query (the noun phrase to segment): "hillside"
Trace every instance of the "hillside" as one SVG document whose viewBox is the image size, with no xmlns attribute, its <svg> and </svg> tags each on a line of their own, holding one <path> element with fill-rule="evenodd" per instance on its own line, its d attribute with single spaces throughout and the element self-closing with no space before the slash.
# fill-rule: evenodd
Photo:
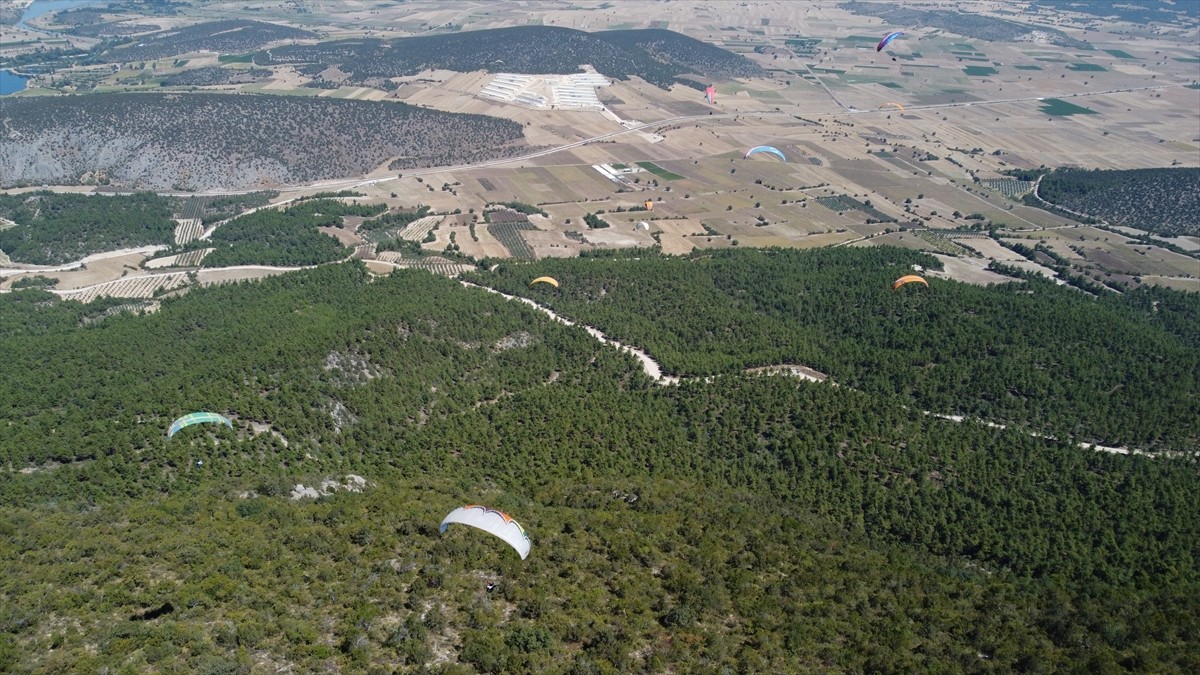
<svg viewBox="0 0 1200 675">
<path fill-rule="evenodd" d="M 103 63 L 123 63 L 154 60 L 196 52 L 206 51 L 221 54 L 233 54 L 259 50 L 269 44 L 286 40 L 311 39 L 318 37 L 314 33 L 290 27 L 250 20 L 224 20 L 197 24 L 181 28 L 147 34 L 126 41 L 124 45 L 104 51 L 96 59 Z"/>
<path fill-rule="evenodd" d="M 318 231 L 318 226 L 342 227 L 344 216 L 377 216 L 387 208 L 382 205 L 366 206 L 346 203 L 335 199 L 310 199 L 283 209 L 265 209 L 235 218 L 215 230 L 210 238 L 197 246 L 212 246 L 216 248 L 202 261 L 204 267 L 218 267 L 249 264 L 288 266 L 319 264 L 347 257 L 351 251 L 345 248 L 333 237 Z"/>
<path fill-rule="evenodd" d="M 1032 7 L 1036 9 L 1046 8 L 1061 11 L 1082 13 L 1104 18 L 1113 17 L 1136 24 L 1164 23 L 1189 25 L 1193 26 L 1200 17 L 1200 4 L 1195 3 L 1179 2 L 1175 0 L 1143 0 L 1137 3 L 1128 3 L 1121 0 L 1094 0 L 1084 3 L 1073 0 L 1033 0 Z"/>
<path fill-rule="evenodd" d="M 388 88 L 388 78 L 412 75 L 427 69 L 447 69 L 461 72 L 484 71 L 539 74 L 580 72 L 580 65 L 588 64 L 607 77 L 623 80 L 636 76 L 665 89 L 678 82 L 697 87 L 696 83 L 681 76 L 693 74 L 716 78 L 749 77 L 763 74 L 760 68 L 749 60 L 703 42 L 668 30 L 614 31 L 592 33 L 566 28 L 539 26 L 525 26 L 389 40 L 358 39 L 279 47 L 257 54 L 254 61 L 260 65 L 293 64 L 312 76 L 334 65 L 349 75 L 350 82 Z"/>
<path fill-rule="evenodd" d="M 0 670 L 23 672 L 326 670 L 559 673 L 873 671 L 1196 670 L 1200 585 L 1192 555 L 1199 535 L 1196 463 L 1181 459 L 1113 456 L 1016 433 L 934 419 L 881 396 L 778 377 L 728 376 L 663 388 L 649 383 L 633 359 L 517 303 L 415 270 L 373 280 L 354 263 L 326 267 L 254 283 L 195 290 L 147 316 L 116 316 L 84 325 L 90 309 L 33 291 L 0 295 L 0 462 L 0 594 Z M 466 527 L 438 534 L 440 518 L 464 502 L 481 502 L 507 511 L 525 527 L 534 548 L 524 562 L 499 541 Z M 163 432 L 174 417 L 199 408 L 227 414 L 236 428 L 193 426 L 169 441 Z M 318 486 L 326 479 L 361 487 L 316 498 L 290 498 L 297 485 Z M 858 298 L 863 289 L 814 282 L 806 298 Z M 822 265 L 849 274 L 878 263 L 868 251 Z M 916 303 L 908 311 L 929 322 L 940 310 Z M 662 261 L 645 259 L 641 272 L 655 279 Z M 1082 320 L 1094 307 L 1077 298 Z M 610 292 L 626 282 L 611 275 Z"/>
<path fill-rule="evenodd" d="M 984 15 L 937 9 L 921 9 L 899 6 L 895 3 L 855 0 L 837 5 L 842 9 L 861 15 L 873 16 L 882 19 L 890 25 L 899 27 L 916 26 L 943 30 L 970 38 L 991 41 L 1044 42 L 1049 44 L 1077 49 L 1091 49 L 1087 42 L 1071 37 L 1062 31 L 1045 25 L 1033 25 Z"/>
<path fill-rule="evenodd" d="M 1093 217 L 1100 218 L 1114 225 L 1124 225 L 1163 235 L 1200 234 L 1200 168 L 1169 168 L 1122 170 L 1086 170 L 1063 168 L 1047 174 L 1038 185 L 1038 196 L 1047 201 Z"/>
<path fill-rule="evenodd" d="M 114 185 L 144 189 L 216 190 L 258 188 L 361 175 L 400 155 L 396 168 L 439 166 L 482 161 L 528 151 L 519 123 L 486 116 L 449 113 L 392 103 L 288 97 L 205 94 L 97 94 L 85 96 L 23 98 L 0 103 L 8 122 L 7 135 L 0 140 L 0 165 L 6 166 L 2 186 L 111 180 Z"/>
<path fill-rule="evenodd" d="M 170 200 L 152 193 L 115 196 L 96 196 L 77 194 L 58 194 L 47 191 L 33 193 L 0 195 L 0 216 L 17 224 L 0 231 L 0 250 L 15 262 L 35 264 L 57 264 L 75 261 L 97 252 L 147 245 L 165 245 L 173 242 L 174 223 Z"/>
<path fill-rule="evenodd" d="M 700 377 L 783 363 L 805 364 L 831 376 L 838 383 L 897 398 L 904 404 L 945 414 L 973 415 L 995 423 L 1012 424 L 1052 436 L 1113 445 L 1183 450 L 1200 447 L 1200 358 L 1193 330 L 1168 330 L 1145 301 L 1151 290 L 1091 301 L 1073 291 L 1039 280 L 988 288 L 932 279 L 933 286 L 890 291 L 891 282 L 917 265 L 937 270 L 941 263 L 926 254 L 889 248 L 845 249 L 725 251 L 663 259 L 651 267 L 625 257 L 540 260 L 530 265 L 503 265 L 495 275 L 477 275 L 478 280 L 510 293 L 523 293 L 528 280 L 545 274 L 566 282 L 558 293 L 537 294 L 539 300 L 616 338 L 650 350 L 671 374 Z M 1161 291 L 1188 319 L 1200 325 L 1200 296 Z"/>
<path fill-rule="evenodd" d="M 162 85 L 170 87 L 193 86 L 207 86 L 229 84 L 239 84 L 268 81 L 272 74 L 271 70 L 258 68 L 244 69 L 224 68 L 217 66 L 210 66 L 186 70 L 166 76 L 162 79 Z"/>
</svg>

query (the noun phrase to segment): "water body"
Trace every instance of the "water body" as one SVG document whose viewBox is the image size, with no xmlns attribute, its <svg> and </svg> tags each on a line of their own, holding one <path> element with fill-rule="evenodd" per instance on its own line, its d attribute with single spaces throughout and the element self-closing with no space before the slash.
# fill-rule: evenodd
<svg viewBox="0 0 1200 675">
<path fill-rule="evenodd" d="M 106 3 L 108 0 L 34 0 L 25 10 L 15 27 L 30 30 L 40 30 L 27 24 L 27 22 L 49 13 L 94 4 Z"/>
<path fill-rule="evenodd" d="M 106 4 L 108 0 L 34 0 L 25 10 L 14 27 L 46 34 L 53 33 L 29 25 L 27 22 L 50 13 L 95 4 Z M 9 71 L 0 71 L 0 96 L 16 93 L 26 88 L 26 78 Z"/>
<path fill-rule="evenodd" d="M 26 79 L 7 70 L 0 70 L 0 96 L 16 93 L 26 88 Z"/>
</svg>

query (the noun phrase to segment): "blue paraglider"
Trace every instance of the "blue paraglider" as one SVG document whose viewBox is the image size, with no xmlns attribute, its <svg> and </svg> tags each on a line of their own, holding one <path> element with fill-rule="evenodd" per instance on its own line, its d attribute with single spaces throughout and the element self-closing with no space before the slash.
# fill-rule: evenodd
<svg viewBox="0 0 1200 675">
<path fill-rule="evenodd" d="M 879 43 L 877 47 L 877 52 L 882 51 L 882 49 L 889 45 L 893 40 L 902 35 L 904 35 L 904 31 L 895 31 L 887 34 Z"/>
<path fill-rule="evenodd" d="M 755 154 L 764 153 L 772 154 L 780 158 L 783 162 L 787 162 L 786 156 L 781 151 L 774 147 L 770 146 L 756 146 L 748 151 L 743 158 L 745 159 Z"/>
</svg>

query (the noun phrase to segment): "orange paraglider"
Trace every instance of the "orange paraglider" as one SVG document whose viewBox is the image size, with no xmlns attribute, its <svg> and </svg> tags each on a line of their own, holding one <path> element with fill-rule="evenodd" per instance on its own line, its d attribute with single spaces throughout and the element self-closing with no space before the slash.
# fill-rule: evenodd
<svg viewBox="0 0 1200 675">
<path fill-rule="evenodd" d="M 927 281 L 921 277 L 916 275 L 904 275 L 895 281 L 892 286 L 892 290 L 894 291 L 907 284 L 915 282 L 922 284 L 928 287 L 929 285 Z"/>
</svg>

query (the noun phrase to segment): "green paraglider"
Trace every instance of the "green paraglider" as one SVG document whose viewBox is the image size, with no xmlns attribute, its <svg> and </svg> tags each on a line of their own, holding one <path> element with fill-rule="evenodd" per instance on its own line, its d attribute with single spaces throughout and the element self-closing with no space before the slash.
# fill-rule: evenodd
<svg viewBox="0 0 1200 675">
<path fill-rule="evenodd" d="M 232 429 L 233 427 L 232 422 L 227 418 L 219 414 L 210 412 L 194 412 L 176 419 L 170 426 L 168 433 L 168 438 L 172 437 L 179 431 L 184 428 L 195 424 L 206 423 L 216 423 L 223 424 Z"/>
</svg>

